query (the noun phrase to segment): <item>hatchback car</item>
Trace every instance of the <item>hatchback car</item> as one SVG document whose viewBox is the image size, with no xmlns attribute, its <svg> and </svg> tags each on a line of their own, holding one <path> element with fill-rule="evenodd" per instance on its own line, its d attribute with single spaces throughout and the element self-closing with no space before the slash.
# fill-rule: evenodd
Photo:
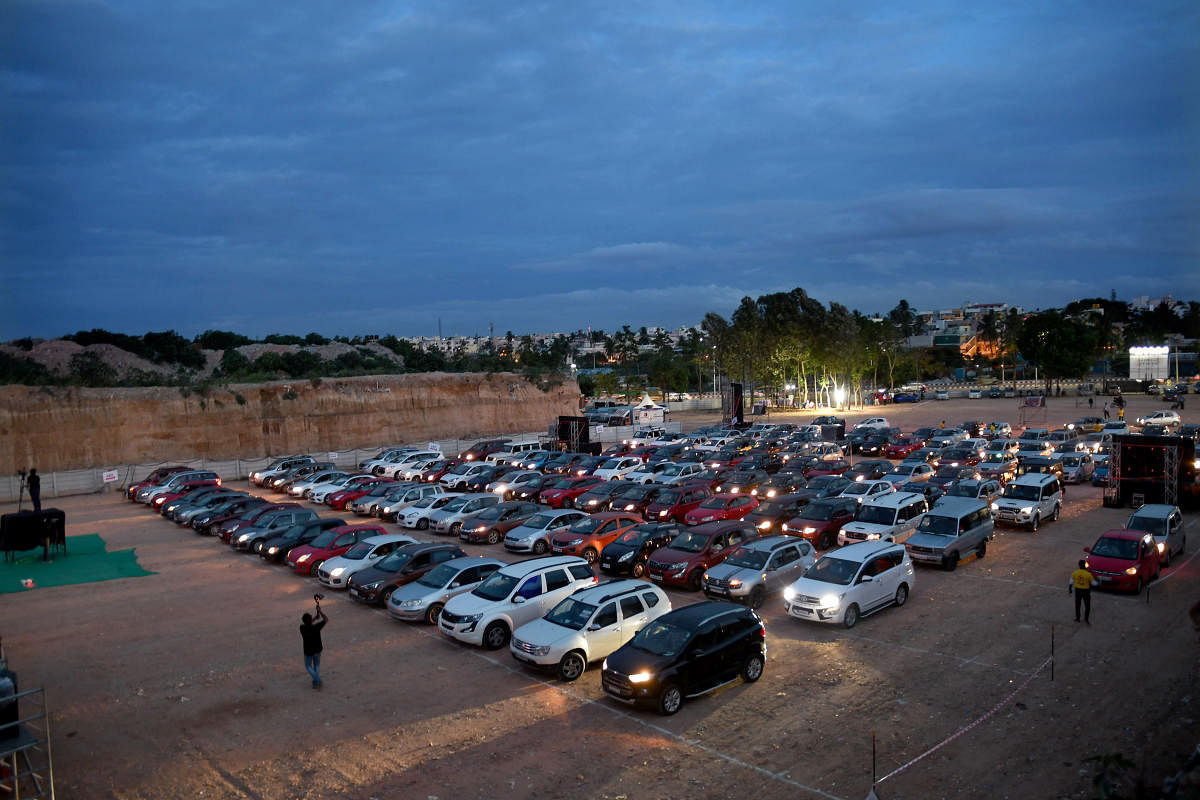
<svg viewBox="0 0 1200 800">
<path fill-rule="evenodd" d="M 383 535 L 387 533 L 380 525 L 364 525 L 336 527 L 324 532 L 308 544 L 295 547 L 287 553 L 286 560 L 288 567 L 299 574 L 308 575 L 314 574 L 326 560 L 343 554 L 355 545 L 369 537 Z"/>
<path fill-rule="evenodd" d="M 316 571 L 317 580 L 323 585 L 332 589 L 342 589 L 346 588 L 352 576 L 379 561 L 402 545 L 412 544 L 415 540 L 404 534 L 391 533 L 364 539 L 349 549 L 343 555 L 328 559 Z"/>
<path fill-rule="evenodd" d="M 765 624 L 752 609 L 719 601 L 706 601 L 675 610 L 646 625 L 626 644 L 606 658 L 602 667 L 602 687 L 609 697 L 627 704 L 651 705 L 664 715 L 676 714 L 685 699 L 705 694 L 741 678 L 748 683 L 757 681 L 763 673 L 767 652 Z"/>
<path fill-rule="evenodd" d="M 483 492 L 460 495 L 440 508 L 429 513 L 429 530 L 457 537 L 465 523 L 478 512 L 500 503 L 501 498 L 494 494 Z"/>
<path fill-rule="evenodd" d="M 505 549 L 512 552 L 542 555 L 548 552 L 551 546 L 550 539 L 554 534 L 588 516 L 585 512 L 572 509 L 548 509 L 535 514 L 524 522 L 508 531 L 503 541 Z"/>
<path fill-rule="evenodd" d="M 626 512 L 602 512 L 578 519 L 565 529 L 560 529 L 550 537 L 551 550 L 557 554 L 581 556 L 590 563 L 595 563 L 603 549 L 621 534 L 643 522 L 639 516 Z"/>
<path fill-rule="evenodd" d="M 1095 468 L 1093 455 L 1086 452 L 1064 454 L 1061 458 L 1063 469 L 1063 482 L 1076 484 L 1090 481 Z"/>
<path fill-rule="evenodd" d="M 1088 553 L 1085 566 L 1094 576 L 1100 587 L 1130 591 L 1139 595 L 1145 583 L 1159 576 L 1161 560 L 1153 534 L 1127 528 L 1107 531 L 1098 538 L 1095 544 L 1084 550 Z"/>
<path fill-rule="evenodd" d="M 747 495 L 733 494 L 715 494 L 708 498 L 695 508 L 684 515 L 684 524 L 693 525 L 725 520 L 740 520 L 760 505 L 756 498 Z"/>
<path fill-rule="evenodd" d="M 553 483 L 542 489 L 538 496 L 538 502 L 556 509 L 561 508 L 567 509 L 572 508 L 576 505 L 576 500 L 592 488 L 604 482 L 605 479 L 592 475 L 578 476 L 561 477 Z"/>
<path fill-rule="evenodd" d="M 502 541 L 507 533 L 544 509 L 541 505 L 532 502 L 510 501 L 488 507 L 474 515 L 464 524 L 459 533 L 460 540 L 473 543 L 497 544 Z"/>
<path fill-rule="evenodd" d="M 688 512 L 696 508 L 707 499 L 712 496 L 711 490 L 706 487 L 698 486 L 685 486 L 679 487 L 673 486 L 662 490 L 646 509 L 645 516 L 648 520 L 661 521 L 674 521 L 682 523 Z"/>
<path fill-rule="evenodd" d="M 892 605 L 899 607 L 905 605 L 914 582 L 914 569 L 904 545 L 879 541 L 868 541 L 845 546 L 823 556 L 799 579 L 784 590 L 785 611 L 795 618 L 853 627 L 860 618 Z"/>
<path fill-rule="evenodd" d="M 677 522 L 658 522 L 652 521 L 639 525 L 620 534 L 614 541 L 603 548 L 600 555 L 599 566 L 601 571 L 611 575 L 629 575 L 636 578 L 644 576 L 646 563 L 653 552 L 665 546 L 684 530 Z"/>
<path fill-rule="evenodd" d="M 671 602 L 661 589 L 638 580 L 627 579 L 606 582 L 580 589 L 562 600 L 543 617 L 520 626 L 514 631 L 510 644 L 510 652 L 517 661 L 545 669 L 554 669 L 561 680 L 572 681 L 580 677 L 589 664 L 603 659 L 623 645 L 650 622 L 670 612 Z"/>
<path fill-rule="evenodd" d="M 417 579 L 441 563 L 467 555 L 457 544 L 424 542 L 411 542 L 397 547 L 389 554 L 354 574 L 348 581 L 348 594 L 352 599 L 371 605 L 384 605 L 394 590 Z"/>
<path fill-rule="evenodd" d="M 761 607 L 768 595 L 781 590 L 802 575 L 816 560 L 815 550 L 808 541 L 785 535 L 781 535 L 752 540 L 742 544 L 726 559 L 705 572 L 702 579 L 702 589 L 707 597 L 742 603 L 756 609 Z"/>
</svg>

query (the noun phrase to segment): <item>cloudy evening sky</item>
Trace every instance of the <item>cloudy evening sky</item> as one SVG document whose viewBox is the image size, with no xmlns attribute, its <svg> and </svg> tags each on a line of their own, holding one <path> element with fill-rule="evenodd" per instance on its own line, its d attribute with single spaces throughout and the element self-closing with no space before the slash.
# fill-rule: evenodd
<svg viewBox="0 0 1200 800">
<path fill-rule="evenodd" d="M 869 312 L 888 310 L 902 297 L 920 309 L 1000 299 L 1037 309 L 1091 294 L 1200 296 L 1200 3 L 1188 2 L 854 3 L 323 2 L 263 3 L 109 0 L 5 0 L 0 20 L 0 339 L 56 335 L 94 327 L 133 333 L 172 328 L 190 336 L 212 327 L 247 333 L 437 333 L 527 332 L 698 323 L 708 310 L 729 315 L 741 297 L 803 286 L 812 296 Z"/>
</svg>

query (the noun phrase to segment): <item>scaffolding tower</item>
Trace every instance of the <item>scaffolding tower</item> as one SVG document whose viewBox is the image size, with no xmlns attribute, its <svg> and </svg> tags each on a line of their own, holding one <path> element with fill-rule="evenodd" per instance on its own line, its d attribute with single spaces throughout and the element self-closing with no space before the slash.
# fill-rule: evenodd
<svg viewBox="0 0 1200 800">
<path fill-rule="evenodd" d="M 0 695 L 0 793 L 15 800 L 55 799 L 49 718 L 44 689 L 40 688 Z M 0 674 L 8 679 L 7 663 L 0 643 Z M 8 680 L 4 680 L 7 686 L 14 685 Z"/>
</svg>

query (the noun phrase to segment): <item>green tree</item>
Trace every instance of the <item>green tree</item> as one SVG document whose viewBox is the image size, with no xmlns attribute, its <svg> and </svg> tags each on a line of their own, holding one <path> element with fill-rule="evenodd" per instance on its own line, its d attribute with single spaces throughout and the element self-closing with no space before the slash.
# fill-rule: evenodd
<svg viewBox="0 0 1200 800">
<path fill-rule="evenodd" d="M 1096 332 L 1083 322 L 1068 318 L 1058 311 L 1049 311 L 1027 317 L 1016 341 L 1021 355 L 1038 369 L 1046 383 L 1047 395 L 1054 379 L 1076 378 L 1084 375 L 1090 367 L 1095 350 Z"/>
<path fill-rule="evenodd" d="M 226 350 L 252 343 L 248 337 L 232 332 L 209 329 L 194 338 L 193 342 L 203 349 L 216 350 Z"/>
</svg>

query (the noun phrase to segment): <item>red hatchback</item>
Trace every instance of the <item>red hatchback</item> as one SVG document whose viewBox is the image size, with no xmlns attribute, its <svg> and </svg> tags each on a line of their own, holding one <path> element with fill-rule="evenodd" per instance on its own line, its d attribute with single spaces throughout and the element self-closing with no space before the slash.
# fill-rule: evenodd
<svg viewBox="0 0 1200 800">
<path fill-rule="evenodd" d="M 313 575 L 324 561 L 344 554 L 356 544 L 369 537 L 386 534 L 388 531 L 380 525 L 365 524 L 365 525 L 344 526 L 333 528 L 322 533 L 309 544 L 296 547 L 288 552 L 286 562 L 289 568 L 302 575 Z"/>
<path fill-rule="evenodd" d="M 538 501 L 555 509 L 564 508 L 572 508 L 576 499 L 593 487 L 603 483 L 603 479 L 591 475 L 586 476 L 572 476 L 560 478 L 539 493 Z"/>
<path fill-rule="evenodd" d="M 798 516 L 788 520 L 781 527 L 786 535 L 799 536 L 810 542 L 819 550 L 827 550 L 835 546 L 838 534 L 844 524 L 854 520 L 860 505 L 855 498 L 838 496 L 812 500 L 803 508 Z"/>
<path fill-rule="evenodd" d="M 712 495 L 712 491 L 705 485 L 687 485 L 680 487 L 670 487 L 663 489 L 645 511 L 645 516 L 648 521 L 659 522 L 675 521 L 682 523 L 686 514 L 696 508 Z"/>
<path fill-rule="evenodd" d="M 347 509 L 347 504 L 364 496 L 369 493 L 381 483 L 392 484 L 396 482 L 387 478 L 377 478 L 375 479 L 365 479 L 352 488 L 347 488 L 330 494 L 325 501 L 326 505 L 339 510 Z"/>
<path fill-rule="evenodd" d="M 1161 561 L 1153 535 L 1142 531 L 1130 529 L 1114 529 L 1103 533 L 1093 546 L 1084 550 L 1089 554 L 1085 566 L 1098 581 L 1099 587 L 1131 591 L 1138 595 L 1146 582 L 1158 577 L 1161 566 Z"/>
<path fill-rule="evenodd" d="M 885 450 L 885 456 L 889 458 L 903 458 L 924 446 L 924 440 L 914 436 L 903 436 L 888 444 Z"/>
<path fill-rule="evenodd" d="M 759 502 L 755 497 L 739 494 L 715 494 L 707 499 L 698 506 L 684 515 L 683 523 L 687 525 L 693 525 L 712 522 L 732 520 L 740 520 L 759 506 Z"/>
</svg>

